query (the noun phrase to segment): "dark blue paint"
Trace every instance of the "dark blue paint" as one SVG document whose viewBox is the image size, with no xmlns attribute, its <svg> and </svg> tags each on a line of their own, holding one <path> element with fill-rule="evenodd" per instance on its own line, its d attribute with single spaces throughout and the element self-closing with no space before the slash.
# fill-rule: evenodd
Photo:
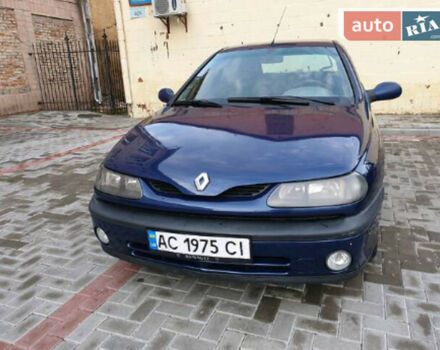
<svg viewBox="0 0 440 350">
<path fill-rule="evenodd" d="M 377 240 L 377 232 L 374 228 L 372 222 L 372 227 L 365 231 L 350 237 L 334 240 L 292 241 L 252 241 L 251 246 L 252 256 L 260 258 L 269 257 L 286 257 L 288 262 L 288 272 L 272 273 L 269 275 L 322 276 L 338 273 L 330 273 L 326 267 L 325 261 L 328 255 L 334 251 L 343 249 L 351 253 L 353 257 L 352 264 L 345 270 L 339 273 L 348 273 L 356 270 L 365 265 L 372 254 L 375 248 Z M 142 231 L 127 227 L 115 225 L 110 225 L 97 218 L 93 218 L 94 226 L 102 227 L 108 233 L 111 243 L 104 248 L 125 256 L 132 256 L 132 252 L 129 248 L 129 243 L 136 243 L 140 245 L 144 245 L 146 250 L 148 249 L 146 231 Z M 182 267 L 187 269 L 203 271 L 207 269 L 191 260 L 184 260 L 180 262 L 160 262 L 171 266 Z M 227 265 L 219 263 L 215 271 L 228 274 L 232 274 Z M 158 262 L 159 260 L 152 258 L 144 257 L 140 259 L 143 262 Z M 256 276 L 262 273 L 254 272 Z"/>
<path fill-rule="evenodd" d="M 339 106 L 320 107 L 312 106 L 302 106 L 289 109 L 244 108 L 172 108 L 153 121 L 144 121 L 134 128 L 110 153 L 105 162 L 106 167 L 115 171 L 144 178 L 169 182 L 188 195 L 199 195 L 194 184 L 194 178 L 203 171 L 209 172 L 211 182 L 201 197 L 189 198 L 156 195 L 144 182 L 144 197 L 138 201 L 121 201 L 137 205 L 145 205 L 151 208 L 196 212 L 220 212 L 235 215 L 292 215 L 330 211 L 345 212 L 349 209 L 360 209 L 357 204 L 340 208 L 298 209 L 283 209 L 269 208 L 266 204 L 267 195 L 253 200 L 213 201 L 209 199 L 232 187 L 262 183 L 276 184 L 284 182 L 333 177 L 349 173 L 358 166 L 363 153 L 361 148 L 365 141 L 364 130 L 368 128 L 368 120 L 360 114 L 358 109 Z"/>
<path fill-rule="evenodd" d="M 402 93 L 402 89 L 400 85 L 394 82 L 385 82 L 378 84 L 373 90 L 369 90 L 369 94 L 370 102 L 378 101 L 383 100 L 387 100 L 394 99 L 400 97 Z"/>
<path fill-rule="evenodd" d="M 139 200 L 127 200 L 95 191 L 98 199 L 125 205 L 164 211 L 196 214 L 215 214 L 247 217 L 252 216 L 290 216 L 297 217 L 343 215 L 348 216 L 355 215 L 368 205 L 382 188 L 384 172 L 384 152 L 377 124 L 370 112 L 370 103 L 376 100 L 396 98 L 401 95 L 401 87 L 394 83 L 381 83 L 373 90 L 365 91 L 362 86 L 347 54 L 339 45 L 335 44 L 349 76 L 356 97 L 353 106 L 326 106 L 322 105 L 296 106 L 291 108 L 237 107 L 211 108 L 171 107 L 175 95 L 168 89 L 162 89 L 159 93 L 160 100 L 169 104 L 152 119 L 148 119 L 138 124 L 116 145 L 106 158 L 104 165 L 111 170 L 141 178 L 144 196 Z M 342 249 L 352 252 L 353 262 L 346 272 L 355 271 L 367 262 L 377 243 L 377 231 L 354 232 L 351 237 L 331 240 L 307 241 L 252 241 L 252 256 L 274 257 L 279 256 L 288 257 L 291 262 L 287 275 L 319 276 L 333 274 L 325 267 L 325 259 L 333 250 Z M 269 208 L 266 203 L 268 197 L 278 183 L 342 176 L 355 170 L 365 177 L 369 185 L 367 196 L 359 202 L 347 205 L 315 208 Z M 111 244 L 104 249 L 121 257 L 134 258 L 127 244 L 134 242 L 147 245 L 146 230 L 137 230 L 132 227 L 110 224 L 93 216 L 94 226 L 101 226 L 111 236 Z M 232 187 L 262 183 L 273 185 L 270 189 L 256 198 L 215 199 L 217 195 Z M 151 179 L 168 182 L 178 188 L 185 196 L 164 196 L 154 192 L 144 179 Z M 209 172 L 211 182 L 202 195 L 195 190 L 194 178 L 203 171 Z M 190 261 L 158 261 L 162 264 L 174 265 L 200 271 L 207 269 Z M 214 271 L 231 274 L 238 273 L 218 267 Z M 144 257 L 142 261 L 156 261 L 149 258 Z"/>
<path fill-rule="evenodd" d="M 158 96 L 159 100 L 165 103 L 167 103 L 173 98 L 174 94 L 173 90 L 168 88 L 164 88 L 159 91 Z"/>
</svg>

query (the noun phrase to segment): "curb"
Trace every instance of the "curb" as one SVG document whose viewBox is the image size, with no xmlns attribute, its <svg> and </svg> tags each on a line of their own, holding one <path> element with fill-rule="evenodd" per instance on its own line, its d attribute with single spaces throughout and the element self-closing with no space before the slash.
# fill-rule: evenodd
<svg viewBox="0 0 440 350">
<path fill-rule="evenodd" d="M 431 129 L 423 128 L 414 128 L 410 129 L 396 128 L 380 128 L 381 133 L 384 135 L 400 135 L 421 136 L 429 136 L 440 137 L 440 128 Z"/>
</svg>

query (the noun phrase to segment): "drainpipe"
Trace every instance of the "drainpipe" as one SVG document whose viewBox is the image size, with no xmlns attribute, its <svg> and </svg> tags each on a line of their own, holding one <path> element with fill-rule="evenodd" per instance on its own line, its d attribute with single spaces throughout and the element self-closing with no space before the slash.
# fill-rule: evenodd
<svg viewBox="0 0 440 350">
<path fill-rule="evenodd" d="M 95 40 L 91 17 L 90 7 L 89 0 L 83 0 L 78 3 L 83 20 L 85 39 L 88 51 L 87 55 L 89 63 L 91 79 L 91 82 L 95 100 L 98 104 L 102 104 L 102 93 L 100 85 L 99 74 L 99 70 L 97 61 Z"/>
<path fill-rule="evenodd" d="M 120 54 L 121 65 L 123 82 L 128 113 L 130 117 L 133 117 L 132 95 L 132 87 L 130 79 L 130 73 L 127 52 L 127 46 L 125 26 L 123 16 L 123 12 L 121 0 L 114 0 L 114 10 L 115 14 Z"/>
</svg>

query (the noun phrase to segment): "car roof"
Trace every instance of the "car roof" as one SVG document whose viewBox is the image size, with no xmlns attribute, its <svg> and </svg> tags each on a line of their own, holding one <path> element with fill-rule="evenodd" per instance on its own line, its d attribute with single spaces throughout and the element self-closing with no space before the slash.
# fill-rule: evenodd
<svg viewBox="0 0 440 350">
<path fill-rule="evenodd" d="M 244 50 L 259 49 L 275 47 L 303 46 L 308 46 L 335 47 L 336 43 L 333 41 L 296 41 L 294 42 L 277 42 L 273 44 L 271 43 L 264 43 L 245 45 L 230 47 L 226 47 L 221 50 L 221 52 L 226 52 Z"/>
</svg>

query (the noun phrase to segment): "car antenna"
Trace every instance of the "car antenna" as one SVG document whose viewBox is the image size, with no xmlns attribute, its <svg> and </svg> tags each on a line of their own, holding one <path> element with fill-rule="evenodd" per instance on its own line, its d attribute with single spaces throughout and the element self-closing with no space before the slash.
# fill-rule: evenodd
<svg viewBox="0 0 440 350">
<path fill-rule="evenodd" d="M 280 26 L 286 11 L 287 6 L 285 6 L 283 12 L 279 21 L 277 25 L 277 27 L 272 41 L 271 45 L 274 45 L 275 43 L 276 37 L 277 37 Z"/>
</svg>

